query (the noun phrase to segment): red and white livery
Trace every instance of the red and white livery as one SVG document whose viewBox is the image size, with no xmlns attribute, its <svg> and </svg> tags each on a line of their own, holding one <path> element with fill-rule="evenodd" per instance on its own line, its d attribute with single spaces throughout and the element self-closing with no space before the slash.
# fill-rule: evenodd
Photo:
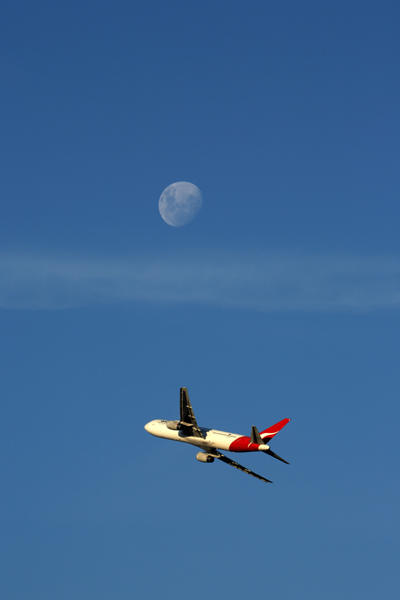
<svg viewBox="0 0 400 600">
<path fill-rule="evenodd" d="M 284 419 L 260 433 L 255 426 L 252 426 L 251 437 L 206 428 L 198 426 L 192 408 L 187 389 L 183 387 L 180 391 L 180 421 L 154 420 L 145 425 L 145 430 L 157 437 L 188 443 L 198 447 L 201 451 L 197 453 L 196 458 L 201 462 L 212 462 L 216 458 L 265 482 L 272 482 L 242 466 L 219 452 L 221 450 L 235 452 L 248 452 L 261 451 L 287 464 L 290 464 L 271 450 L 269 444 L 272 439 L 291 419 Z"/>
</svg>

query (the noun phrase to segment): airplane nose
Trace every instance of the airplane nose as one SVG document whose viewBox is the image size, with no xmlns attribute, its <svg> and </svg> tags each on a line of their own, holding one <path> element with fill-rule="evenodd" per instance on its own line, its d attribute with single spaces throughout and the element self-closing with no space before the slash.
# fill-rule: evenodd
<svg viewBox="0 0 400 600">
<path fill-rule="evenodd" d="M 152 421 L 148 423 L 144 426 L 144 427 L 147 432 L 152 433 L 153 423 L 153 421 Z"/>
</svg>

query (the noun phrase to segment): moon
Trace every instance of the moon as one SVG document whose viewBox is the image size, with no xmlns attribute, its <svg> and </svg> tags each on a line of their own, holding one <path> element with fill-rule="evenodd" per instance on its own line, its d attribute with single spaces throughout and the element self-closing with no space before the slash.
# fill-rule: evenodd
<svg viewBox="0 0 400 600">
<path fill-rule="evenodd" d="M 197 186 L 189 182 L 177 182 L 168 186 L 162 193 L 159 200 L 159 212 L 164 221 L 169 225 L 175 227 L 180 227 L 185 225 L 191 221 L 197 215 L 201 208 L 203 200 L 201 191 Z"/>
</svg>

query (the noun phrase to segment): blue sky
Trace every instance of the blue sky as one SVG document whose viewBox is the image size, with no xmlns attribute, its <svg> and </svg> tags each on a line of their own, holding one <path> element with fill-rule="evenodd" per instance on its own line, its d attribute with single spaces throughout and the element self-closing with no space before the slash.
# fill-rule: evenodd
<svg viewBox="0 0 400 600">
<path fill-rule="evenodd" d="M 140 2 L 16 2 L 2 6 L 0 45 L 1 100 L 0 297 L 2 399 L 0 412 L 1 476 L 0 510 L 2 579 L 1 595 L 9 600 L 172 598 L 188 593 L 196 600 L 208 595 L 236 598 L 251 593 L 303 599 L 395 597 L 399 584 L 399 451 L 398 447 L 400 320 L 399 163 L 399 49 L 400 9 L 396 2 Z M 153 418 L 178 418 L 179 386 L 187 386 L 199 424 L 245 434 L 288 417 L 293 420 L 274 440 L 273 449 L 291 463 L 290 467 L 265 456 L 241 456 L 238 461 L 275 482 L 269 486 L 222 464 L 202 465 L 195 460 L 195 449 L 150 437 L 142 427 Z M 158 199 L 163 190 L 174 181 L 191 181 L 203 191 L 203 207 L 195 220 L 180 229 L 168 226 L 158 214 Z"/>
</svg>

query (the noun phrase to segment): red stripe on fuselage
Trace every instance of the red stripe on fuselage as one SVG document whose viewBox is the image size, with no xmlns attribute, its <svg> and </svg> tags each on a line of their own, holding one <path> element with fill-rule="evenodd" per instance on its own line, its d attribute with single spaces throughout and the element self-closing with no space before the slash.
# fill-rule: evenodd
<svg viewBox="0 0 400 600">
<path fill-rule="evenodd" d="M 231 443 L 229 447 L 229 451 L 236 452 L 249 452 L 258 450 L 258 444 L 251 444 L 251 438 L 246 436 L 242 436 Z"/>
</svg>

